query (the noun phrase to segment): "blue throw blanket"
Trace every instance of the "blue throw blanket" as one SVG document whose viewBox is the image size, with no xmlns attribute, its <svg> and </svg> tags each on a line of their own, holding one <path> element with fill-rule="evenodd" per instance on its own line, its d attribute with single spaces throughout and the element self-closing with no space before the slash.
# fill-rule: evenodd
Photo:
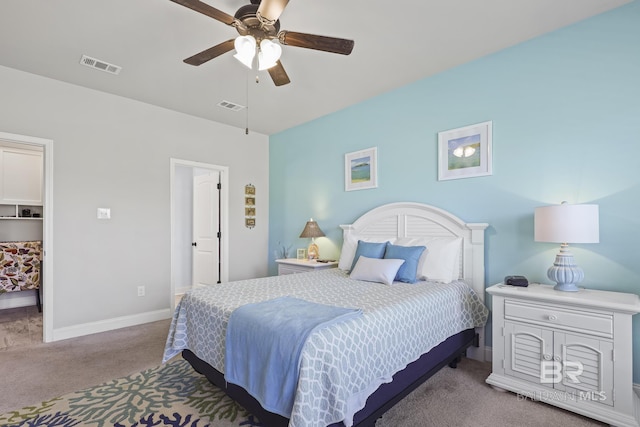
<svg viewBox="0 0 640 427">
<path fill-rule="evenodd" d="M 361 315 L 363 310 L 337 307 L 314 303 L 291 297 L 281 297 L 271 300 L 242 306 L 233 311 L 230 317 L 226 334 L 225 365 L 225 378 L 227 382 L 240 385 L 259 401 L 263 408 L 288 418 L 291 414 L 299 375 L 300 355 L 308 336 L 315 330 L 349 318 Z"/>
</svg>

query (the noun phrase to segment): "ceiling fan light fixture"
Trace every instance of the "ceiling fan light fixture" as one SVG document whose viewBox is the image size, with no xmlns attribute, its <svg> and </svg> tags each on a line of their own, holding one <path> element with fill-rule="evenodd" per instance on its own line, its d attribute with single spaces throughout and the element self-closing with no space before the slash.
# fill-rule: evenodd
<svg viewBox="0 0 640 427">
<path fill-rule="evenodd" d="M 244 36 L 239 36 L 235 39 L 234 43 L 234 47 L 236 51 L 234 57 L 242 63 L 249 68 L 252 68 L 253 59 L 255 55 L 256 47 L 256 42 L 255 38 L 249 35 Z"/>
<path fill-rule="evenodd" d="M 345 55 L 351 54 L 354 46 L 354 40 L 345 39 L 292 31 L 280 30 L 280 17 L 290 0 L 250 0 L 250 3 L 240 7 L 234 15 L 230 15 L 210 5 L 204 0 L 170 0 L 173 2 L 214 19 L 235 29 L 241 37 L 231 38 L 183 60 L 186 64 L 198 66 L 229 52 L 235 48 L 236 52 L 234 57 L 252 70 L 255 62 L 258 70 L 267 70 L 275 86 L 289 85 L 290 80 L 280 60 L 280 56 L 282 49 L 281 45 L 286 45 Z M 263 40 L 267 40 L 261 47 L 258 42 L 262 44 Z M 255 51 L 259 51 L 258 59 Z"/>
<path fill-rule="evenodd" d="M 268 39 L 265 39 L 260 42 L 260 50 L 258 56 L 259 70 L 265 70 L 274 67 L 277 63 L 280 58 L 282 53 L 282 49 L 280 45 Z"/>
</svg>

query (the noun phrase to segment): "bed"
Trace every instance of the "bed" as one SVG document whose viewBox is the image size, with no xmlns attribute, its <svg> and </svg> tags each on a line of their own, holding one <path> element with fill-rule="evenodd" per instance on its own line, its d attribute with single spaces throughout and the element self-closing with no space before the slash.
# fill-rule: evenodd
<svg viewBox="0 0 640 427">
<path fill-rule="evenodd" d="M 343 226 L 343 246 L 338 269 L 232 282 L 193 290 L 186 294 L 176 308 L 169 333 L 164 360 L 168 360 L 180 353 L 199 372 L 254 414 L 267 426 L 372 426 L 382 414 L 446 364 L 453 366 L 463 354 L 484 361 L 484 326 L 488 313 L 484 303 L 484 237 L 485 223 L 466 223 L 450 213 L 429 205 L 414 203 L 393 203 L 376 208 L 364 214 L 352 224 Z M 289 413 L 265 404 L 264 397 L 252 396 L 244 388 L 225 380 L 225 341 L 230 319 L 240 308 L 289 297 L 314 303 L 356 310 L 362 315 L 313 330 L 305 341 L 298 363 L 299 371 Z M 369 243 L 372 247 L 380 244 L 397 249 L 427 247 L 420 259 L 414 258 L 418 282 L 385 284 L 360 276 L 365 261 L 387 266 L 391 260 L 357 256 Z M 227 355 L 231 365 L 233 357 Z"/>
</svg>

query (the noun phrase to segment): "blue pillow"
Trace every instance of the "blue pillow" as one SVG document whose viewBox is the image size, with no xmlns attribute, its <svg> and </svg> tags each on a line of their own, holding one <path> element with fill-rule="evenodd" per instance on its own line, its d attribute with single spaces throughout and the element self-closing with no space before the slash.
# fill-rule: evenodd
<svg viewBox="0 0 640 427">
<path fill-rule="evenodd" d="M 350 270 L 352 271 L 358 260 L 361 255 L 369 258 L 380 259 L 384 257 L 386 247 L 389 242 L 379 243 L 369 242 L 365 242 L 361 240 L 358 240 L 358 244 Z"/>
<path fill-rule="evenodd" d="M 385 251 L 384 258 L 387 259 L 401 259 L 406 262 L 401 266 L 396 275 L 395 280 L 407 283 L 415 283 L 417 280 L 417 270 L 420 257 L 426 248 L 425 246 L 401 246 L 388 244 Z"/>
</svg>

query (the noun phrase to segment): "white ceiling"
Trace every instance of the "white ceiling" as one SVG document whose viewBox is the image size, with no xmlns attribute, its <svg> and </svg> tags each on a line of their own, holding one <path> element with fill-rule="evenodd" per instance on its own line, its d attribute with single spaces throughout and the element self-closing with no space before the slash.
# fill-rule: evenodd
<svg viewBox="0 0 640 427">
<path fill-rule="evenodd" d="M 249 106 L 249 130 L 269 135 L 300 124 L 458 65 L 625 4 L 630 0 L 323 0 L 319 1 L 291 0 L 280 19 L 282 29 L 356 40 L 353 54 L 345 56 L 283 45 L 282 63 L 291 80 L 290 85 L 275 87 L 267 72 L 259 72 L 260 84 L 255 83 L 256 72 L 250 72 L 228 53 L 198 67 L 184 64 L 183 59 L 237 35 L 234 28 L 167 0 L 0 0 L 0 65 L 126 97 L 244 129 L 247 118 L 245 111 L 232 113 L 215 105 L 223 100 Z M 79 65 L 83 54 L 121 66 L 123 71 L 116 76 Z M 250 0 L 205 0 L 210 5 L 231 15 Z"/>
</svg>

